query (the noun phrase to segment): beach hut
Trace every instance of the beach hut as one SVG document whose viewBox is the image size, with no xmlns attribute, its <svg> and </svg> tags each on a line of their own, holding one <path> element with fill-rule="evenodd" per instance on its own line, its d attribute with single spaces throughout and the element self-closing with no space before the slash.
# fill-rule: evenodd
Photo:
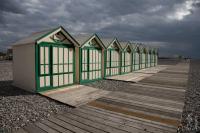
<svg viewBox="0 0 200 133">
<path fill-rule="evenodd" d="M 27 37 L 13 44 L 13 74 L 14 86 L 30 91 L 34 92 L 38 92 L 62 87 L 74 84 L 76 80 L 75 75 L 76 75 L 75 58 L 79 58 L 75 56 L 75 50 L 78 50 L 79 45 L 69 33 L 61 26 L 60 27 L 52 29 L 34 33 Z"/>
<path fill-rule="evenodd" d="M 146 66 L 147 68 L 151 67 L 151 48 L 150 47 L 146 47 L 147 51 L 146 58 Z"/>
<path fill-rule="evenodd" d="M 154 66 L 157 66 L 158 64 L 158 56 L 159 52 L 158 54 L 158 50 L 159 49 L 155 48 L 155 62 Z"/>
<path fill-rule="evenodd" d="M 136 44 L 132 44 L 132 50 L 133 48 L 132 52 L 133 50 L 132 55 L 132 71 L 136 71 L 140 69 L 140 50 L 138 45 Z"/>
<path fill-rule="evenodd" d="M 140 69 L 142 69 L 146 68 L 147 52 L 147 51 L 144 45 L 140 45 Z"/>
<path fill-rule="evenodd" d="M 153 48 L 151 48 L 151 67 L 155 66 L 155 49 Z"/>
<path fill-rule="evenodd" d="M 121 54 L 122 48 L 118 40 L 116 39 L 118 38 L 104 38 L 102 39 L 101 39 L 106 48 L 105 55 L 105 68 L 104 73 L 105 71 L 105 77 L 110 76 L 118 75 L 120 74 L 121 58 Z"/>
<path fill-rule="evenodd" d="M 120 42 L 121 47 L 122 45 L 122 49 L 121 62 L 122 62 L 121 65 L 121 74 L 125 74 L 131 72 L 132 70 L 132 49 L 129 42 Z"/>
<path fill-rule="evenodd" d="M 80 80 L 79 78 L 80 83 L 85 83 L 101 79 L 104 75 L 104 50 L 106 49 L 104 45 L 97 35 L 95 34 L 81 34 L 79 35 L 75 35 L 74 37 L 79 44 L 80 46 L 80 50 L 79 55 L 80 57 L 79 64 L 80 62 L 79 75 Z"/>
</svg>

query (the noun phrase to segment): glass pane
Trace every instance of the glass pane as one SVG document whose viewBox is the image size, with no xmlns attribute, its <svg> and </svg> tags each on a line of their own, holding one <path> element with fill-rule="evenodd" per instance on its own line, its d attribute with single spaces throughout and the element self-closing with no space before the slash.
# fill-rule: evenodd
<svg viewBox="0 0 200 133">
<path fill-rule="evenodd" d="M 44 87 L 45 83 L 44 85 L 44 77 L 40 77 L 40 87 Z"/>
<path fill-rule="evenodd" d="M 68 63 L 68 48 L 64 48 L 64 63 Z"/>
<path fill-rule="evenodd" d="M 58 75 L 54 75 L 53 78 L 53 86 L 56 87 L 58 86 Z"/>
<path fill-rule="evenodd" d="M 49 74 L 49 66 L 47 64 L 45 67 L 45 74 Z"/>
<path fill-rule="evenodd" d="M 58 64 L 58 54 L 57 56 L 58 52 L 57 54 L 58 48 L 57 47 L 53 47 L 53 64 Z"/>
<path fill-rule="evenodd" d="M 46 76 L 46 86 L 50 86 L 50 76 Z"/>
<path fill-rule="evenodd" d="M 44 47 L 40 47 L 40 64 L 44 64 Z"/>
<path fill-rule="evenodd" d="M 40 65 L 40 74 L 44 74 L 44 65 Z"/>
<path fill-rule="evenodd" d="M 53 73 L 58 73 L 58 65 L 53 65 Z"/>
<path fill-rule="evenodd" d="M 62 64 L 63 62 L 63 48 L 59 48 L 59 63 Z"/>
<path fill-rule="evenodd" d="M 49 64 L 49 48 L 47 47 L 45 47 L 45 64 Z"/>
<path fill-rule="evenodd" d="M 59 86 L 62 86 L 64 81 L 64 78 L 63 80 L 64 76 L 63 75 L 59 75 Z"/>
<path fill-rule="evenodd" d="M 64 74 L 64 84 L 67 85 L 68 83 L 68 74 Z"/>
<path fill-rule="evenodd" d="M 69 48 L 69 63 L 73 63 L 73 48 Z"/>
</svg>

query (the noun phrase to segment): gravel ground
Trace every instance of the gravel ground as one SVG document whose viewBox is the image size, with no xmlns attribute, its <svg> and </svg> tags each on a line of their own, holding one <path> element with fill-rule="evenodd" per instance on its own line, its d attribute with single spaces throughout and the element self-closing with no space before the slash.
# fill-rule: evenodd
<svg viewBox="0 0 200 133">
<path fill-rule="evenodd" d="M 8 132 L 12 129 L 17 129 L 26 125 L 33 122 L 44 119 L 52 115 L 56 114 L 61 113 L 64 111 L 69 111 L 70 107 L 47 98 L 41 96 L 37 94 L 31 93 L 18 88 L 12 86 L 12 63 L 10 62 L 0 62 L 0 132 Z"/>
<path fill-rule="evenodd" d="M 190 71 L 189 76 L 188 85 L 185 96 L 185 104 L 182 116 L 182 126 L 180 126 L 179 131 L 181 133 L 199 133 L 200 131 L 200 60 L 192 60 L 190 66 Z"/>
</svg>

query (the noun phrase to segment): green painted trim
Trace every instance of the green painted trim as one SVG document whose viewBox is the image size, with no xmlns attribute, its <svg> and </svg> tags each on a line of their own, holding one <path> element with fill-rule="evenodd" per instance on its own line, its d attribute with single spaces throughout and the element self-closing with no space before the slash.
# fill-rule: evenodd
<svg viewBox="0 0 200 133">
<path fill-rule="evenodd" d="M 58 27 L 54 29 L 53 29 L 47 33 L 41 36 L 34 40 L 36 41 L 36 42 L 47 36 L 53 32 L 59 29 L 60 28 L 62 28 L 60 26 Z"/>
<path fill-rule="evenodd" d="M 120 64 L 121 60 L 120 59 L 120 51 L 119 51 L 115 49 L 107 49 L 105 52 L 104 56 L 105 54 L 104 59 L 105 57 L 105 65 L 106 63 L 105 68 L 105 77 L 113 76 L 118 75 L 120 75 L 120 66 L 121 68 Z M 117 51 L 117 52 L 119 55 L 119 61 L 114 61 L 117 62 L 118 62 L 118 66 L 114 66 L 114 67 L 112 65 L 112 61 L 113 63 L 111 56 L 112 51 Z M 111 69 L 114 68 L 119 68 L 118 69 L 118 73 L 116 74 L 111 74 Z M 109 55 L 109 62 L 107 60 L 107 52 Z M 109 73 L 107 74 L 106 70 L 109 69 Z M 107 64 L 108 62 L 109 64 L 109 66 L 107 66 Z"/>
<path fill-rule="evenodd" d="M 37 86 L 36 91 L 39 92 L 45 91 L 68 86 L 74 84 L 75 82 L 76 77 L 75 64 L 75 47 L 69 46 L 68 46 L 65 44 L 58 44 L 45 42 L 41 42 L 40 44 L 35 45 L 36 49 L 35 51 L 36 59 L 36 64 L 35 62 L 36 68 L 36 84 Z M 53 63 L 53 47 L 57 47 L 58 53 L 57 51 L 58 56 L 59 54 L 59 48 L 63 48 L 63 57 L 64 57 L 64 48 L 71 48 L 73 49 L 73 58 L 72 63 L 67 62 L 69 63 L 64 63 L 64 58 L 63 59 L 63 63 L 61 64 L 59 62 L 59 56 L 58 57 L 58 64 L 54 64 Z M 44 47 L 44 56 L 46 51 L 45 48 L 46 47 L 48 47 L 49 56 L 48 58 L 49 62 L 48 60 L 49 71 L 48 74 L 45 74 L 46 73 L 44 69 L 44 74 L 40 75 L 40 71 L 39 69 L 41 64 L 40 63 L 40 47 Z M 72 73 L 73 73 L 73 83 L 63 85 L 59 85 L 59 76 L 58 77 L 58 86 L 53 86 L 53 75 L 59 75 L 63 75 L 63 84 L 64 82 L 64 74 L 68 74 Z M 64 72 L 64 68 L 62 73 L 53 73 L 53 65 L 59 65 L 59 64 L 64 66 L 64 64 L 68 64 L 68 67 L 69 65 L 70 64 L 72 64 L 72 70 L 73 71 L 69 72 L 69 67 L 68 68 L 68 72 Z M 49 76 L 50 78 L 50 85 L 48 86 L 46 86 L 46 81 L 44 87 L 40 87 L 40 79 L 39 81 L 40 76 Z M 69 49 L 68 50 L 68 61 L 69 59 Z M 68 83 L 69 81 L 69 75 L 68 76 Z M 44 64 L 45 62 L 45 57 L 44 59 Z M 58 68 L 58 72 L 59 72 L 59 66 Z M 45 79 L 47 78 L 45 77 L 44 77 Z"/>
</svg>

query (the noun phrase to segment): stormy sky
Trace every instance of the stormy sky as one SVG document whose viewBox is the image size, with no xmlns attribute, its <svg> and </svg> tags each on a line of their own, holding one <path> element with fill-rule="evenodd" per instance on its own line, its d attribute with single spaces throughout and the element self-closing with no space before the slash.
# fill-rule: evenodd
<svg viewBox="0 0 200 133">
<path fill-rule="evenodd" d="M 71 33 L 75 34 L 82 33 L 96 33 L 102 37 L 116 37 L 120 40 L 127 41 L 143 42 L 148 45 L 159 47 L 161 56 L 183 55 L 187 57 L 200 58 L 200 0 L 1 0 L 0 7 L 0 50 L 4 50 L 17 40 L 35 32 L 50 28 L 57 27 L 61 25 Z"/>
</svg>

